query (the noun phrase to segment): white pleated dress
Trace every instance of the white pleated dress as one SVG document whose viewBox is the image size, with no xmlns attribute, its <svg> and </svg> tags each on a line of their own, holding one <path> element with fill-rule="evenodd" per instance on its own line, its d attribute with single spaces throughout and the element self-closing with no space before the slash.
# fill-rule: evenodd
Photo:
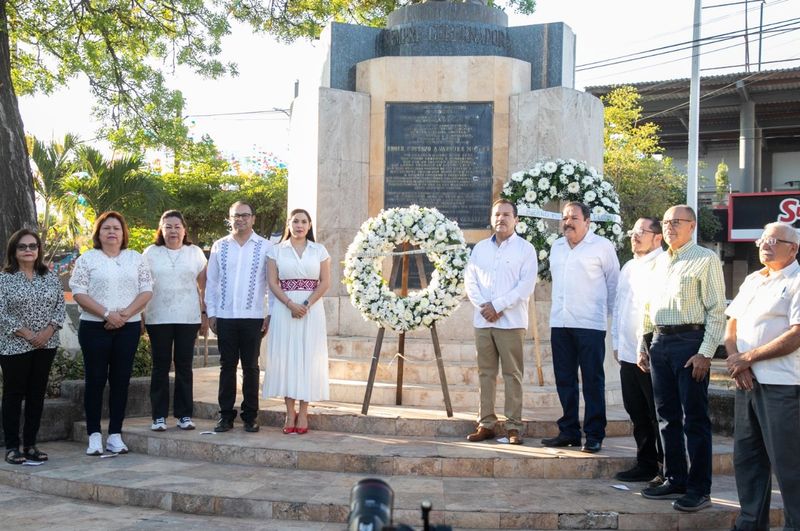
<svg viewBox="0 0 800 531">
<path fill-rule="evenodd" d="M 305 401 L 329 400 L 328 358 L 326 322 L 322 299 L 312 305 L 305 317 L 298 319 L 292 318 L 289 308 L 277 300 L 272 310 L 268 336 L 268 349 L 263 391 L 263 397 L 287 397 Z M 270 256 L 276 262 L 279 280 L 283 281 L 283 291 L 294 302 L 300 304 L 311 295 L 313 281 L 319 280 L 321 262 L 330 257 L 324 246 L 309 241 L 301 259 L 296 253 L 289 240 L 285 240 L 271 249 Z"/>
</svg>

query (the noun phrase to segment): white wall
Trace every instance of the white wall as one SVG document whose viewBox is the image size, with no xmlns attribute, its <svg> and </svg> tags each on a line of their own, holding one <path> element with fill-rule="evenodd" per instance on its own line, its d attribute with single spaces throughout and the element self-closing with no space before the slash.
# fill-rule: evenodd
<svg viewBox="0 0 800 531">
<path fill-rule="evenodd" d="M 772 154 L 772 181 L 774 189 L 798 189 L 798 182 L 791 187 L 787 185 L 787 181 L 796 181 L 800 180 L 800 151 L 792 152 L 776 153 Z"/>
</svg>

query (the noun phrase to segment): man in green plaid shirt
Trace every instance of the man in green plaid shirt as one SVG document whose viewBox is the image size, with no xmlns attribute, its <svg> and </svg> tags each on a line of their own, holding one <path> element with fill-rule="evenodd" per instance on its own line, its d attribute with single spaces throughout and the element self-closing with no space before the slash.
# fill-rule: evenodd
<svg viewBox="0 0 800 531">
<path fill-rule="evenodd" d="M 723 339 L 725 324 L 725 288 L 720 260 L 715 253 L 694 243 L 692 237 L 696 224 L 695 211 L 687 205 L 677 205 L 667 210 L 662 221 L 665 240 L 669 246 L 668 251 L 656 258 L 653 270 L 652 291 L 645 305 L 643 323 L 644 338 L 640 347 L 638 363 L 641 369 L 651 372 L 657 412 L 660 419 L 665 457 L 664 484 L 643 489 L 642 496 L 653 499 L 674 499 L 673 506 L 676 510 L 694 512 L 710 506 L 710 493 L 712 470 L 711 424 L 708 409 L 708 390 L 711 359 Z M 691 466 L 687 466 L 687 450 Z"/>
</svg>

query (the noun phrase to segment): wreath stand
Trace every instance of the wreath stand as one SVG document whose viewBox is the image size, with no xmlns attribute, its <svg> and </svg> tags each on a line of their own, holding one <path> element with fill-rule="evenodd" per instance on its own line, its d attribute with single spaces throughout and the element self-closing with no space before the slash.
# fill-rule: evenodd
<svg viewBox="0 0 800 531">
<path fill-rule="evenodd" d="M 406 242 L 402 244 L 402 254 L 393 256 L 392 270 L 389 283 L 390 287 L 396 284 L 398 273 L 401 273 L 401 297 L 408 296 L 409 252 L 410 245 Z M 453 414 L 437 330 L 434 321 L 430 328 L 432 341 L 444 399 L 447 416 L 452 418 Z M 385 331 L 385 327 L 381 326 L 378 331 L 374 350 L 364 399 L 361 412 L 366 415 L 368 411 L 377 371 Z M 401 332 L 399 336 L 397 373 L 396 396 L 396 405 L 402 405 L 402 398 L 404 363 L 405 332 Z M 415 262 L 422 289 L 427 288 L 427 280 L 421 254 L 414 254 Z"/>
</svg>

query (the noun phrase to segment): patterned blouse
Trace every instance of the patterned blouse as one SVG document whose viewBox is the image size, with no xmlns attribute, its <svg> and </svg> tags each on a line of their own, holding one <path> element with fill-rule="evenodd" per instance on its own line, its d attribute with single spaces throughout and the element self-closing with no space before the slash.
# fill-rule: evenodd
<svg viewBox="0 0 800 531">
<path fill-rule="evenodd" d="M 56 348 L 59 344 L 59 331 L 65 319 L 65 304 L 62 286 L 58 276 L 50 271 L 44 275 L 35 274 L 31 280 L 22 271 L 14 273 L 0 273 L 0 355 L 22 354 L 37 349 L 25 339 L 15 335 L 15 331 L 26 328 L 36 333 L 50 324 L 56 327 L 56 331 L 52 336 L 44 348 Z"/>
<path fill-rule="evenodd" d="M 96 302 L 111 311 L 124 310 L 141 292 L 152 292 L 153 282 L 150 270 L 144 257 L 138 252 L 131 250 L 122 250 L 118 256 L 110 257 L 98 249 L 92 249 L 81 255 L 77 260 L 69 284 L 73 294 L 87 294 Z M 79 319 L 87 321 L 103 322 L 102 318 L 83 310 Z M 127 322 L 136 322 L 141 320 L 141 313 L 131 317 Z"/>
</svg>

